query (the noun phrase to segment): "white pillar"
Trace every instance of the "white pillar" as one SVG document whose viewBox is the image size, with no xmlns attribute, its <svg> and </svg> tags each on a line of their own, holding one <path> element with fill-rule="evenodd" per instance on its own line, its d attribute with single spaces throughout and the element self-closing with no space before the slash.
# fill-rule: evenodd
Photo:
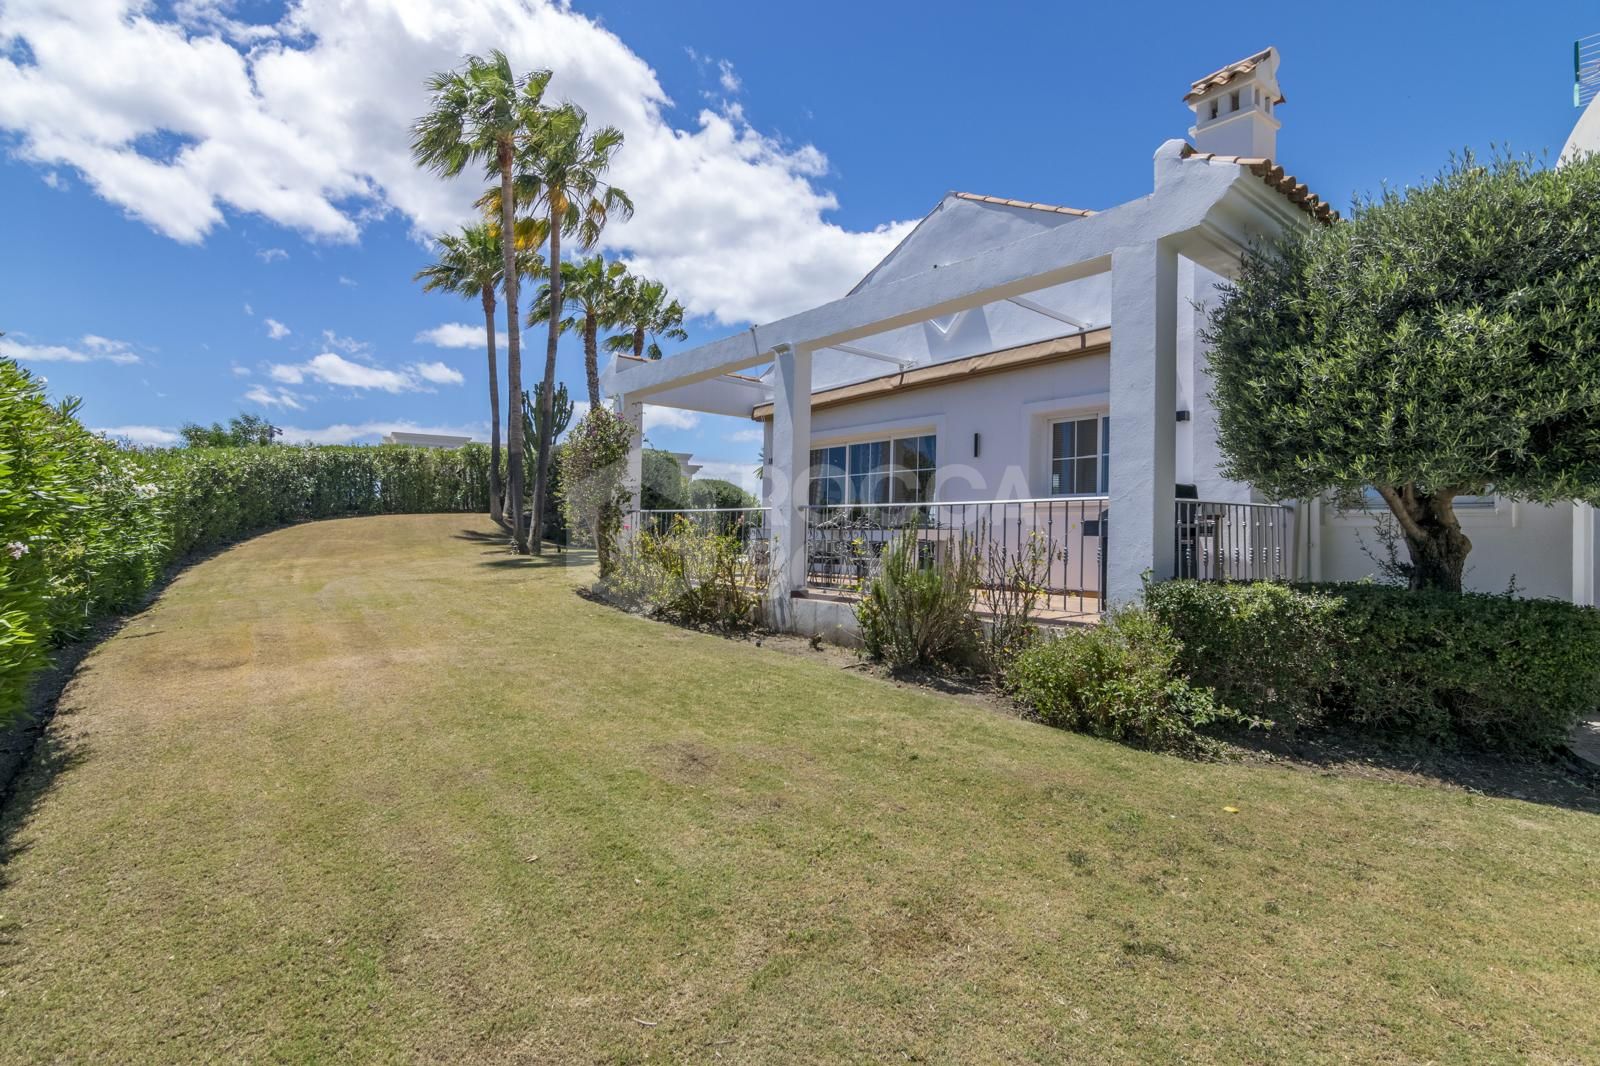
<svg viewBox="0 0 1600 1066">
<path fill-rule="evenodd" d="M 1115 249 L 1112 258 L 1112 285 L 1110 378 L 1111 462 L 1106 599 L 1112 603 L 1128 603 L 1139 598 L 1144 572 L 1150 571 L 1154 580 L 1168 580 L 1174 575 L 1177 275 L 1178 255 L 1172 247 L 1155 242 Z"/>
<path fill-rule="evenodd" d="M 773 592 L 780 597 L 805 587 L 805 514 L 802 508 L 807 501 L 810 444 L 812 351 L 783 345 L 775 349 L 772 438 L 769 460 L 771 471 L 771 556 L 773 564 Z"/>
<path fill-rule="evenodd" d="M 628 499 L 623 505 L 624 513 L 621 537 L 625 544 L 639 529 L 639 512 L 642 500 L 643 404 L 619 395 L 617 402 L 619 416 L 629 425 L 631 432 L 629 446 L 621 485 Z"/>
<path fill-rule="evenodd" d="M 1573 506 L 1572 573 L 1572 602 L 1585 606 L 1596 606 L 1595 587 L 1596 544 L 1595 539 L 1595 514 L 1593 506 L 1576 501 Z"/>
</svg>

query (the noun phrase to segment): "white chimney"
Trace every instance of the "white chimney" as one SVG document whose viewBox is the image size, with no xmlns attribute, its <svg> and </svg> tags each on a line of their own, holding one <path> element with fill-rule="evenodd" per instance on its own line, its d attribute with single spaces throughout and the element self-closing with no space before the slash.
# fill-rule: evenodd
<svg viewBox="0 0 1600 1066">
<path fill-rule="evenodd" d="M 1285 102 L 1277 82 L 1278 52 L 1271 46 L 1264 51 L 1229 65 L 1195 82 L 1183 99 L 1195 113 L 1195 125 L 1188 131 L 1198 152 L 1230 156 L 1272 159 L 1276 157 L 1276 134 L 1281 124 L 1275 116 L 1275 109 Z"/>
</svg>

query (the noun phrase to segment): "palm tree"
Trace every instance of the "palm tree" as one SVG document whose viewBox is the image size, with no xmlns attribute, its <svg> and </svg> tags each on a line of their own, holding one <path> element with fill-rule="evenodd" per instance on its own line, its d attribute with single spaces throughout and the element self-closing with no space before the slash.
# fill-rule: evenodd
<svg viewBox="0 0 1600 1066">
<path fill-rule="evenodd" d="M 608 351 L 629 353 L 637 358 L 661 359 L 662 353 L 657 338 L 662 337 L 680 341 L 687 339 L 688 333 L 682 328 L 685 312 L 678 300 L 668 300 L 664 283 L 631 276 L 625 279 L 624 291 L 620 296 L 616 325 L 628 327 L 629 332 L 609 337 L 605 343 Z"/>
<path fill-rule="evenodd" d="M 548 69 L 516 76 L 503 52 L 494 49 L 487 59 L 469 55 L 462 70 L 437 73 L 429 77 L 430 108 L 413 126 L 412 150 L 415 161 L 446 176 L 456 176 L 469 164 L 481 161 L 489 178 L 498 177 L 501 194 L 499 232 L 516 235 L 513 187 L 518 136 L 526 131 L 541 112 L 543 95 L 552 74 Z M 510 398 L 520 397 L 522 376 L 518 306 L 519 274 L 515 260 L 517 240 L 502 241 L 502 282 L 506 303 L 508 344 L 507 367 Z M 522 522 L 524 483 L 520 462 L 509 463 L 513 542 L 519 551 L 526 551 L 527 541 Z M 513 457 L 522 454 L 521 419 L 509 418 L 507 448 Z"/>
<path fill-rule="evenodd" d="M 501 476 L 501 425 L 495 317 L 496 291 L 504 277 L 504 261 L 498 227 L 486 223 L 462 228 L 461 233 L 440 235 L 435 241 L 438 247 L 437 262 L 416 273 L 414 280 L 422 281 L 424 291 L 442 291 L 480 300 L 485 320 L 491 424 L 490 515 L 497 522 L 504 522 L 503 491 Z M 519 271 L 524 274 L 542 273 L 544 263 L 536 253 L 519 252 L 517 256 Z"/>
<path fill-rule="evenodd" d="M 548 337 L 541 403 L 547 408 L 541 421 L 534 499 L 535 513 L 541 513 L 548 480 L 551 423 L 548 407 L 553 397 L 557 350 L 564 299 L 562 293 L 561 240 L 564 234 L 576 234 L 579 247 L 586 251 L 595 245 L 604 226 L 614 214 L 626 219 L 634 212 L 632 202 L 621 189 L 603 180 L 613 155 L 623 144 L 623 134 L 613 126 L 588 133 L 586 115 L 580 107 L 571 104 L 541 110 L 520 148 L 517 200 L 530 205 L 536 214 L 543 208 L 549 247 L 549 292 Z M 536 539 L 532 549 L 537 553 L 540 547 Z"/>
<path fill-rule="evenodd" d="M 606 262 L 602 256 L 597 255 L 575 262 L 564 262 L 561 267 L 561 283 L 565 301 L 575 306 L 580 313 L 566 316 L 560 327 L 562 331 L 579 329 L 583 341 L 588 398 L 592 409 L 601 406 L 598 364 L 598 330 L 618 324 L 619 299 L 622 294 L 621 283 L 626 280 L 626 267 L 620 262 Z M 527 322 L 529 326 L 549 320 L 552 296 L 551 285 L 545 284 L 531 302 Z"/>
</svg>

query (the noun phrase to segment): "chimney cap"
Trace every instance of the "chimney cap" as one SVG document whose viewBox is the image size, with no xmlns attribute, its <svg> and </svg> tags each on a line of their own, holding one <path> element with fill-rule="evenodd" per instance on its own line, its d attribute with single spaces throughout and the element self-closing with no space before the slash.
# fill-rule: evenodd
<svg viewBox="0 0 1600 1066">
<path fill-rule="evenodd" d="M 1248 57 L 1227 65 L 1193 82 L 1190 89 L 1183 98 L 1185 103 L 1192 105 L 1216 90 L 1222 89 L 1236 80 L 1261 69 L 1262 78 L 1268 85 L 1270 93 L 1275 97 L 1272 104 L 1280 105 L 1286 102 L 1276 84 L 1276 70 L 1279 57 L 1274 46 L 1269 47 Z"/>
</svg>

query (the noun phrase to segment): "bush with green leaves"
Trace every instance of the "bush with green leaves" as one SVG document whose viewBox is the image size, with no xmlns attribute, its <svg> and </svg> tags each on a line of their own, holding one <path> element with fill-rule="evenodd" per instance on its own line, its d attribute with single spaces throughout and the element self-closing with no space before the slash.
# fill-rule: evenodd
<svg viewBox="0 0 1600 1066">
<path fill-rule="evenodd" d="M 1453 508 L 1456 497 L 1490 492 L 1547 504 L 1579 499 L 1600 505 L 1600 340 L 1600 155 L 1581 158 L 1552 169 L 1504 156 L 1485 163 L 1468 155 L 1452 162 L 1435 180 L 1358 204 L 1349 221 L 1293 229 L 1248 257 L 1214 310 L 1207 333 L 1225 475 L 1252 484 L 1273 498 L 1306 498 L 1327 493 L 1352 501 L 1373 485 L 1387 503 L 1409 552 L 1403 566 L 1412 587 L 1458 590 L 1470 546 Z"/>
<path fill-rule="evenodd" d="M 1339 600 L 1338 671 L 1327 698 L 1345 719 L 1362 729 L 1417 738 L 1430 743 L 1531 755 L 1544 754 L 1564 743 L 1573 726 L 1600 707 L 1600 611 L 1560 601 L 1480 594 L 1419 593 L 1371 584 L 1318 585 L 1316 592 Z"/>
<path fill-rule="evenodd" d="M 1329 688 L 1339 669 L 1336 651 L 1341 605 L 1336 597 L 1268 582 L 1246 583 L 1171 581 L 1147 585 L 1144 599 L 1147 609 L 1173 632 L 1181 647 L 1179 661 L 1182 671 L 1196 683 L 1212 689 L 1223 702 L 1288 734 L 1321 721 Z"/>
<path fill-rule="evenodd" d="M 1216 727 L 1245 725 L 1248 719 L 1215 700 L 1209 690 L 1191 683 L 1180 668 L 1181 644 L 1155 614 L 1134 606 L 1110 611 L 1098 625 L 1073 628 L 1054 639 L 1042 641 L 1019 653 L 1004 675 L 1005 690 L 1047 724 L 1156 750 L 1200 754 L 1212 751 L 1217 743 L 1205 732 Z"/>
<path fill-rule="evenodd" d="M 898 532 L 884 547 L 874 576 L 867 584 L 855 611 L 867 655 L 896 669 L 919 667 L 970 665 L 975 659 L 980 631 L 973 613 L 974 593 L 979 581 L 979 556 L 969 537 L 952 542 L 929 540 L 915 527 Z"/>
<path fill-rule="evenodd" d="M 728 631 L 747 629 L 760 620 L 760 608 L 770 580 L 765 551 L 738 535 L 722 533 L 679 517 L 663 531 L 640 530 L 619 553 L 601 588 L 613 598 L 682 624 Z"/>
<path fill-rule="evenodd" d="M 1179 662 L 1195 683 L 1214 688 L 1222 701 L 1253 717 L 1273 719 L 1280 728 L 1322 723 L 1437 745 L 1531 755 L 1545 754 L 1563 742 L 1574 724 L 1600 706 L 1600 611 L 1556 600 L 1527 600 L 1509 596 L 1422 591 L 1365 583 L 1294 586 L 1180 581 L 1153 585 L 1146 593 L 1150 611 L 1168 624 L 1183 644 Z"/>
<path fill-rule="evenodd" d="M 625 420 L 604 408 L 591 408 L 570 432 L 561 455 L 559 478 L 559 500 L 569 528 L 585 532 L 595 545 L 601 580 L 609 578 L 616 563 L 616 542 L 624 507 L 628 500 L 623 481 L 633 430 Z"/>
</svg>

